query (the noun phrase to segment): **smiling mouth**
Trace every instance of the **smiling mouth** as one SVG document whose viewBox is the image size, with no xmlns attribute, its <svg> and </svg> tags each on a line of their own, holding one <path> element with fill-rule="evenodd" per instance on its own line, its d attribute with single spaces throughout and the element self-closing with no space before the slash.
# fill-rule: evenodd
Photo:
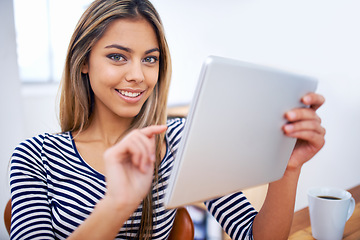
<svg viewBox="0 0 360 240">
<path fill-rule="evenodd" d="M 120 93 L 122 95 L 126 97 L 135 98 L 142 94 L 142 92 L 132 92 L 121 90 L 116 89 L 116 91 Z"/>
</svg>

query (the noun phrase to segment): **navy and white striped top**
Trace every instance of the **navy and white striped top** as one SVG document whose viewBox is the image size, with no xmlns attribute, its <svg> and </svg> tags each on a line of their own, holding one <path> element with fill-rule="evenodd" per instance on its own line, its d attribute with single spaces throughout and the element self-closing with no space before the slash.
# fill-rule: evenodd
<svg viewBox="0 0 360 240">
<path fill-rule="evenodd" d="M 11 239 L 66 239 L 90 214 L 99 200 L 103 198 L 106 190 L 105 177 L 90 166 L 83 160 L 77 151 L 70 132 L 59 134 L 45 134 L 23 141 L 14 151 L 11 161 L 10 181 L 12 202 Z M 172 227 L 176 210 L 168 210 L 163 207 L 164 191 L 168 183 L 168 179 L 184 126 L 185 119 L 174 119 L 168 121 L 168 127 L 166 135 L 167 151 L 159 169 L 159 182 L 153 188 L 155 206 L 153 239 L 167 239 Z M 222 226 L 232 239 L 252 239 L 252 225 L 256 212 L 242 193 L 237 193 L 206 202 L 206 206 L 210 212 Z M 119 231 L 116 239 L 133 239 L 136 235 L 141 217 L 142 207 L 141 204 Z"/>
</svg>

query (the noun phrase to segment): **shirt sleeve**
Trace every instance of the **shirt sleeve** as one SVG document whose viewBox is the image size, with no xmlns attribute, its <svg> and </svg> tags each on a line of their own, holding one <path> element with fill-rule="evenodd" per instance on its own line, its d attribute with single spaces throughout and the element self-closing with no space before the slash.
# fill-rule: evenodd
<svg viewBox="0 0 360 240">
<path fill-rule="evenodd" d="M 233 239 L 242 239 L 244 240 L 253 239 L 252 230 L 253 222 L 257 212 L 248 201 L 242 192 L 238 192 L 230 195 L 204 202 L 208 210 L 220 224 L 226 233 Z"/>
<path fill-rule="evenodd" d="M 10 184 L 12 204 L 12 214 L 10 239 L 54 239 L 50 210 L 47 192 L 48 192 L 47 188 L 46 171 L 42 162 L 41 154 L 43 145 L 44 136 L 39 136 L 23 142 L 15 149 L 11 158 L 10 173 Z"/>
</svg>

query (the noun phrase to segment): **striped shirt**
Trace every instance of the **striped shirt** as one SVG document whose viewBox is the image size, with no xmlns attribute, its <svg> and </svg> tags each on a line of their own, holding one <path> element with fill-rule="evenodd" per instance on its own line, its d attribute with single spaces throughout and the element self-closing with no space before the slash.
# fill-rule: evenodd
<svg viewBox="0 0 360 240">
<path fill-rule="evenodd" d="M 106 190 L 105 176 L 98 172 L 85 162 L 78 153 L 70 131 L 59 134 L 43 134 L 24 141 L 15 149 L 11 161 L 10 180 L 12 203 L 11 239 L 66 239 L 90 214 L 99 200 L 103 198 Z M 176 210 L 165 209 L 163 205 L 164 197 L 164 191 L 168 183 L 169 176 L 185 123 L 185 119 L 173 119 L 168 121 L 168 128 L 166 134 L 166 153 L 159 167 L 159 182 L 153 185 L 153 200 L 155 205 L 154 214 L 154 226 L 152 239 L 167 239 L 172 227 Z M 252 225 L 256 212 L 241 192 L 205 202 L 209 211 L 222 226 L 225 231 L 234 239 L 252 239 Z M 141 218 L 142 206 L 140 205 L 130 218 L 124 224 L 115 239 L 132 239 L 136 236 Z"/>
</svg>

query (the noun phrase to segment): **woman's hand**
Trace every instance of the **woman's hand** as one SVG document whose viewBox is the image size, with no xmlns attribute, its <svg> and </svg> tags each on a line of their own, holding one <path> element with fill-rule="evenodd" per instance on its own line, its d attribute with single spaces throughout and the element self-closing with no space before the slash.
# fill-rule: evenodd
<svg viewBox="0 0 360 240">
<path fill-rule="evenodd" d="M 123 139 L 112 147 L 105 151 L 104 155 L 105 167 L 105 174 L 107 182 L 107 191 L 104 198 L 99 201 L 90 215 L 76 230 L 72 232 L 68 239 L 114 239 L 122 226 L 139 205 L 150 189 L 153 176 L 153 169 L 155 161 L 155 135 L 166 131 L 167 126 L 152 126 L 138 130 L 133 130 Z"/>
<path fill-rule="evenodd" d="M 105 198 L 111 199 L 113 203 L 122 208 L 124 207 L 135 208 L 139 205 L 150 189 L 152 181 L 154 168 L 154 164 L 156 160 L 155 153 L 155 135 L 166 131 L 167 127 L 163 125 L 159 126 L 152 126 L 137 130 L 132 131 L 119 142 L 105 152 L 104 156 L 107 185 L 107 190 Z"/>
<path fill-rule="evenodd" d="M 316 110 L 323 105 L 325 100 L 323 96 L 315 93 L 310 93 L 303 97 L 301 101 L 306 105 L 311 106 L 308 108 L 300 108 L 292 110 L 286 113 L 285 116 L 289 123 L 285 124 L 283 128 L 284 131 L 287 136 L 296 138 L 298 139 L 289 161 L 288 164 L 288 169 L 299 168 L 306 162 L 314 156 L 323 146 L 325 142 L 324 138 L 325 134 L 325 129 L 321 125 L 321 121 L 320 117 L 316 114 Z"/>
<path fill-rule="evenodd" d="M 294 109 L 286 113 L 285 117 L 289 122 L 283 126 L 284 133 L 290 137 L 297 138 L 297 142 L 290 158 L 284 175 L 281 179 L 269 184 L 267 195 L 264 203 L 261 209 L 255 218 L 253 228 L 254 239 L 288 239 L 289 234 L 294 211 L 297 185 L 301 167 L 306 162 L 310 159 L 321 149 L 324 144 L 325 129 L 321 125 L 321 120 L 315 112 L 324 102 L 324 98 L 320 95 L 313 93 L 309 93 L 300 100 L 310 108 L 300 108 Z"/>
</svg>

